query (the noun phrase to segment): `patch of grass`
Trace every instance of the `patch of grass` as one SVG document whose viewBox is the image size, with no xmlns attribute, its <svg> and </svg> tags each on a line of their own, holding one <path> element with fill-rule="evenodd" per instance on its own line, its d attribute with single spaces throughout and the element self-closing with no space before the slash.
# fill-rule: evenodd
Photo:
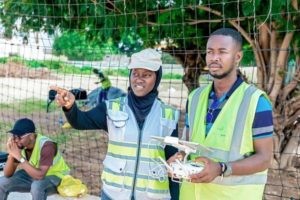
<svg viewBox="0 0 300 200">
<path fill-rule="evenodd" d="M 85 75 L 89 75 L 93 74 L 92 69 L 93 71 L 93 67 L 89 66 L 76 67 L 76 66 L 68 64 L 62 61 L 48 60 L 26 60 L 20 57 L 16 56 L 12 57 L 4 58 L 0 58 L 0 63 L 5 63 L 9 61 L 11 61 L 22 64 L 29 68 L 47 68 L 51 70 L 55 70 L 57 74 L 74 74 Z M 104 74 L 106 75 L 113 76 L 128 77 L 129 75 L 129 70 L 126 68 L 121 68 L 123 69 L 117 68 L 119 69 L 111 69 L 103 70 Z M 167 74 L 163 74 L 163 79 L 175 79 L 179 80 L 183 78 L 181 74 L 173 74 L 169 73 Z"/>
<path fill-rule="evenodd" d="M 127 69 L 110 69 L 106 70 L 103 70 L 104 74 L 106 75 L 113 76 L 117 76 L 128 77 L 129 75 L 129 70 Z"/>
<path fill-rule="evenodd" d="M 167 73 L 168 74 L 163 74 L 162 79 L 172 79 L 181 80 L 182 79 L 182 75 L 181 74 L 177 74 Z"/>
<path fill-rule="evenodd" d="M 11 56 L 13 57 L 8 57 L 8 61 L 10 61 L 18 63 L 23 63 L 24 59 L 20 58 L 22 57 L 16 56 Z"/>
<path fill-rule="evenodd" d="M 47 68 L 51 70 L 56 70 L 57 73 L 64 74 L 78 74 L 82 75 L 83 74 L 87 75 L 91 74 L 92 70 L 92 67 L 88 66 L 78 67 L 71 65 L 65 63 L 61 61 L 47 60 L 43 61 L 33 60 L 26 60 L 22 61 L 24 65 L 30 68 Z"/>
<path fill-rule="evenodd" d="M 85 66 L 87 67 L 81 67 L 81 68 L 70 65 L 63 65 L 62 69 L 57 70 L 58 73 L 69 74 L 76 74 L 85 75 L 89 75 L 93 72 L 92 71 L 93 68 L 91 67 Z"/>
<path fill-rule="evenodd" d="M 43 62 L 34 60 L 28 60 L 30 61 L 25 61 L 24 63 L 27 67 L 32 68 L 45 68 L 46 66 Z"/>
<path fill-rule="evenodd" d="M 129 70 L 127 69 L 110 69 L 108 70 L 103 70 L 103 71 L 105 75 L 114 76 L 128 77 L 129 75 Z M 179 80 L 182 79 L 182 75 L 181 74 L 177 74 L 167 73 L 168 74 L 163 74 L 162 78 L 165 79 L 175 79 Z"/>
<path fill-rule="evenodd" d="M 7 63 L 7 59 L 8 61 L 7 57 L 1 57 L 0 59 L 0 63 L 4 63 L 3 64 Z"/>
<path fill-rule="evenodd" d="M 29 114 L 36 111 L 44 110 L 46 111 L 47 104 L 46 101 L 34 99 L 25 99 L 23 100 L 14 102 L 14 103 L 7 104 L 5 103 L 1 103 L 0 106 L 3 109 L 12 109 L 16 112 L 22 114 Z"/>
<path fill-rule="evenodd" d="M 162 61 L 163 63 L 172 64 L 177 64 L 176 59 L 177 58 L 175 58 L 168 53 L 163 53 L 162 56 Z"/>
<path fill-rule="evenodd" d="M 63 68 L 63 62 L 57 61 L 47 60 L 43 61 L 33 60 L 25 60 L 24 63 L 24 65 L 30 68 L 46 68 L 51 69 L 58 70 L 62 68 Z"/>
</svg>

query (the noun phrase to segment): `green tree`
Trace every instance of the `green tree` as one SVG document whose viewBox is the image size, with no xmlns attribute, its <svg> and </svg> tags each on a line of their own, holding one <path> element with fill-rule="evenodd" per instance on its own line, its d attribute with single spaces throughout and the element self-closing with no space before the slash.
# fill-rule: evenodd
<svg viewBox="0 0 300 200">
<path fill-rule="evenodd" d="M 103 57 L 107 52 L 106 50 L 108 49 L 112 52 L 108 52 L 110 53 L 114 52 L 115 51 L 115 47 L 111 44 L 111 40 L 106 41 L 104 42 L 106 43 L 93 40 L 94 41 L 90 41 L 86 39 L 86 34 L 77 32 L 69 32 L 69 31 L 63 33 L 59 36 L 55 38 L 53 45 L 53 53 L 56 55 L 64 55 L 68 57 L 69 59 L 74 60 L 101 60 Z"/>
<path fill-rule="evenodd" d="M 139 39 L 144 47 L 159 45 L 162 40 L 166 43 L 164 50 L 170 53 L 181 61 L 185 72 L 183 80 L 189 91 L 199 86 L 199 77 L 205 66 L 204 58 L 206 41 L 210 31 L 222 26 L 233 27 L 240 31 L 245 40 L 245 44 L 253 50 L 254 58 L 258 70 L 257 77 L 258 81 L 257 85 L 268 93 L 274 107 L 275 143 L 275 163 L 281 168 L 293 167 L 292 161 L 296 154 L 297 142 L 290 138 L 299 137 L 300 96 L 299 91 L 300 70 L 299 45 L 300 41 L 299 30 L 300 23 L 299 6 L 297 0 L 278 1 L 256 0 L 249 1 L 213 0 L 162 0 L 154 1 L 128 0 L 118 1 L 78 0 L 74 1 L 66 0 L 47 0 L 42 2 L 35 0 L 5 0 L 0 7 L 0 16 L 7 33 L 11 32 L 17 20 L 21 20 L 22 30 L 27 31 L 31 29 L 35 31 L 42 30 L 52 33 L 57 29 L 61 30 L 85 32 L 89 40 L 107 41 L 111 37 L 117 47 L 123 39 L 132 51 L 137 50 L 134 44 Z M 297 67 L 291 82 L 283 84 L 287 70 L 287 64 L 290 59 L 294 59 Z"/>
</svg>

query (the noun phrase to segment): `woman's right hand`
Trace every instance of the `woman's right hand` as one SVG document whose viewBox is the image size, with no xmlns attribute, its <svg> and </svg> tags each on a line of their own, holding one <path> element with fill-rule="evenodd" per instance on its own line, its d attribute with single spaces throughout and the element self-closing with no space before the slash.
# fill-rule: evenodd
<svg viewBox="0 0 300 200">
<path fill-rule="evenodd" d="M 50 86 L 51 91 L 52 90 L 55 90 L 57 93 L 55 97 L 57 103 L 60 107 L 64 107 L 68 110 L 71 109 L 75 101 L 75 96 L 69 91 L 63 88 L 62 88 L 55 86 Z"/>
<path fill-rule="evenodd" d="M 176 160 L 183 161 L 185 156 L 185 153 L 181 151 L 176 153 L 168 159 L 167 162 L 169 164 L 173 162 L 176 162 Z"/>
<path fill-rule="evenodd" d="M 180 162 L 184 160 L 185 153 L 181 151 L 176 153 L 172 156 L 166 161 L 169 166 L 172 165 L 170 164 L 176 162 L 176 160 L 180 161 Z M 181 178 L 176 177 L 175 173 L 174 175 L 172 171 L 171 172 L 169 168 L 167 171 L 168 171 L 168 176 L 174 179 L 178 179 L 177 181 L 181 180 L 179 179 Z"/>
</svg>

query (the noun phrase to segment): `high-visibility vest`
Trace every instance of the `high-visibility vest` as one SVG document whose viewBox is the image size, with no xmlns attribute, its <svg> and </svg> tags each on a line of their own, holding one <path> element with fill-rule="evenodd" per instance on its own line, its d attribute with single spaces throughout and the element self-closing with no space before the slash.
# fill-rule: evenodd
<svg viewBox="0 0 300 200">
<path fill-rule="evenodd" d="M 57 150 L 57 152 L 54 158 L 53 157 L 53 162 L 46 174 L 46 176 L 54 175 L 61 178 L 65 175 L 69 174 L 70 170 L 68 166 L 65 162 L 59 150 Z M 36 140 L 35 143 L 31 156 L 29 160 L 29 163 L 36 168 L 38 168 L 40 167 L 40 163 L 41 151 L 43 146 L 46 142 L 51 141 L 52 143 L 52 140 L 45 136 L 40 135 L 42 134 L 37 134 Z M 27 157 L 25 155 L 25 151 L 23 148 L 22 153 L 23 157 Z"/>
<path fill-rule="evenodd" d="M 104 169 L 102 175 L 103 187 L 104 193 L 112 199 L 125 200 L 129 200 L 133 195 L 136 200 L 161 199 L 170 199 L 168 176 L 165 168 L 159 159 L 160 156 L 165 160 L 164 146 L 157 141 L 152 139 L 151 136 L 159 136 L 161 137 L 170 136 L 176 128 L 179 117 L 179 111 L 171 107 L 164 104 L 160 100 L 155 100 L 150 112 L 145 120 L 142 130 L 140 130 L 137 123 L 134 115 L 127 103 L 127 98 L 120 98 L 106 101 L 107 109 L 107 121 L 109 137 L 108 151 L 104 163 Z"/>
<path fill-rule="evenodd" d="M 192 155 L 191 160 L 198 156 L 204 156 L 216 161 L 228 162 L 242 159 L 254 153 L 252 129 L 252 125 L 254 120 L 257 104 L 261 95 L 266 95 L 264 92 L 244 82 L 233 92 L 233 93 L 224 105 L 212 126 L 207 136 L 205 132 L 206 128 L 205 120 L 207 112 L 209 94 L 212 88 L 212 83 L 205 87 L 199 88 L 189 95 L 189 109 L 188 113 L 190 125 L 191 140 L 207 147 L 213 150 L 212 152 L 206 151 L 198 152 L 198 155 Z M 217 176 L 211 183 L 203 183 L 195 184 L 186 182 L 182 184 L 180 195 L 180 199 L 207 199 L 211 200 L 220 199 L 231 199 L 255 200 L 262 199 L 264 188 L 267 178 L 267 170 L 250 175 L 240 176 L 231 176 L 222 178 Z M 269 131 L 273 131 L 273 126 L 271 126 Z"/>
</svg>

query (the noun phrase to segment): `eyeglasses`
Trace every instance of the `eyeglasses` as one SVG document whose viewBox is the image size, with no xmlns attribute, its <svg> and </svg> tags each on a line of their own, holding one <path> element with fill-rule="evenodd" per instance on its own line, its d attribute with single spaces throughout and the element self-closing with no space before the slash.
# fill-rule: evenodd
<svg viewBox="0 0 300 200">
<path fill-rule="evenodd" d="M 15 140 L 16 139 L 20 140 L 33 133 L 27 133 L 27 134 L 20 136 L 19 136 L 12 134 L 13 139 Z"/>
</svg>

